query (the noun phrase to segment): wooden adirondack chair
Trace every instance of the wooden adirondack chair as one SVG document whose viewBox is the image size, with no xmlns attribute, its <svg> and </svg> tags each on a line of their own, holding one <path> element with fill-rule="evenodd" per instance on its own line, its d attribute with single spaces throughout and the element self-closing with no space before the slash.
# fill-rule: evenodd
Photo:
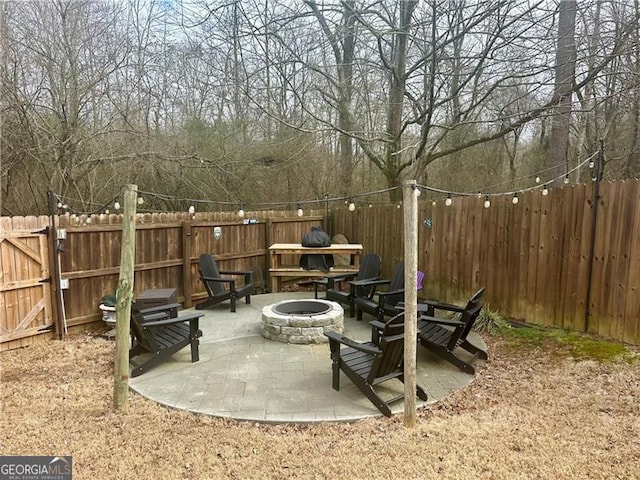
<svg viewBox="0 0 640 480">
<path fill-rule="evenodd" d="M 351 281 L 378 280 L 381 268 L 381 257 L 373 252 L 364 256 L 362 259 L 360 267 L 357 273 L 330 275 L 313 281 L 314 284 L 315 298 L 318 298 L 318 285 L 325 285 L 326 291 L 325 299 L 349 306 L 349 316 L 353 317 L 355 312 L 354 301 L 356 286 L 350 285 L 349 291 L 343 291 L 342 286 L 343 282 Z M 362 287 L 360 295 L 368 295 L 373 287 Z"/>
<path fill-rule="evenodd" d="M 197 309 L 204 309 L 220 303 L 226 300 L 230 300 L 230 304 L 231 312 L 236 312 L 236 300 L 240 298 L 245 297 L 246 304 L 250 304 L 250 296 L 254 291 L 254 287 L 252 281 L 252 271 L 220 271 L 213 256 L 209 254 L 202 254 L 199 258 L 199 268 L 200 278 L 208 295 L 208 298 L 194 307 Z M 223 277 L 221 275 L 244 276 L 244 285 L 238 285 L 234 277 Z"/>
<path fill-rule="evenodd" d="M 390 417 L 391 413 L 390 405 L 404 398 L 404 393 L 385 401 L 376 391 L 375 387 L 384 382 L 394 379 L 404 382 L 404 314 L 398 314 L 385 324 L 379 346 L 372 343 L 358 343 L 336 332 L 328 332 L 324 334 L 329 338 L 332 363 L 333 380 L 332 385 L 335 390 L 340 391 L 340 371 L 344 372 L 349 378 L 385 416 Z M 417 397 L 426 401 L 428 397 L 426 392 L 418 384 L 416 392 Z"/>
<path fill-rule="evenodd" d="M 201 312 L 192 312 L 179 314 L 175 317 L 171 316 L 180 305 L 176 304 L 169 304 L 138 310 L 132 305 L 131 321 L 132 347 L 129 352 L 130 361 L 134 366 L 130 376 L 135 378 L 153 367 L 165 361 L 175 353 L 188 345 L 191 347 L 191 362 L 199 361 L 199 338 L 203 333 L 198 327 L 200 317 L 205 315 Z M 151 357 L 139 365 L 130 359 L 145 353 L 152 353 Z"/>
<path fill-rule="evenodd" d="M 486 289 L 482 288 L 472 296 L 464 307 L 435 301 L 426 301 L 420 304 L 421 309 L 426 309 L 426 315 L 421 315 L 418 320 L 418 338 L 422 346 L 468 373 L 475 374 L 475 369 L 472 364 L 479 358 L 486 360 L 488 357 L 487 353 L 471 343 L 467 338 L 481 312 L 482 306 L 481 301 Z M 457 314 L 454 318 L 449 319 L 434 316 L 436 311 L 444 311 L 453 312 Z M 465 350 L 472 355 L 472 359 L 466 360 L 456 353 L 457 349 Z"/>
<path fill-rule="evenodd" d="M 356 310 L 356 317 L 358 321 L 362 320 L 364 311 L 376 317 L 378 321 L 383 322 L 385 316 L 393 316 L 398 313 L 396 305 L 404 300 L 404 262 L 399 262 L 395 267 L 391 278 L 387 279 L 354 281 L 350 282 L 351 286 L 355 289 L 353 302 Z M 386 290 L 379 289 L 386 286 Z"/>
</svg>

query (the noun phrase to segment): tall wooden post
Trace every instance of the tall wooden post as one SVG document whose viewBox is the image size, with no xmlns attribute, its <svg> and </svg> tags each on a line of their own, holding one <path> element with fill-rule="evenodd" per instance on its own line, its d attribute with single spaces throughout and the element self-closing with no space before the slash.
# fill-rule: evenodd
<svg viewBox="0 0 640 480">
<path fill-rule="evenodd" d="M 417 384 L 416 375 L 417 301 L 417 244 L 418 196 L 420 192 L 414 179 L 404 184 L 403 193 L 404 215 L 404 251 L 405 273 L 405 327 L 404 350 L 404 423 L 406 427 L 416 427 L 416 388 Z"/>
<path fill-rule="evenodd" d="M 123 214 L 120 271 L 116 295 L 116 338 L 114 380 L 114 408 L 121 413 L 128 413 L 129 346 L 130 342 L 130 320 L 134 281 L 135 241 L 135 221 L 137 198 L 137 185 L 129 185 L 124 186 Z"/>
</svg>

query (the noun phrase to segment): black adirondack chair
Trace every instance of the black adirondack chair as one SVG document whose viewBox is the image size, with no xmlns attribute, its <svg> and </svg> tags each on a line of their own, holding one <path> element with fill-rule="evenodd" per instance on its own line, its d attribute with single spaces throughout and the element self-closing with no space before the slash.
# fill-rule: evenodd
<svg viewBox="0 0 640 480">
<path fill-rule="evenodd" d="M 362 320 L 364 311 L 375 316 L 377 320 L 383 322 L 385 316 L 395 316 L 398 312 L 396 305 L 404 300 L 404 262 L 400 262 L 395 266 L 391 279 L 365 280 L 356 280 L 349 282 L 354 289 L 354 296 L 353 301 L 356 313 L 356 317 L 358 321 Z M 379 288 L 384 288 L 386 285 L 386 291 Z"/>
<path fill-rule="evenodd" d="M 230 299 L 230 312 L 236 312 L 236 300 L 240 298 L 245 297 L 246 304 L 250 304 L 250 297 L 254 290 L 252 279 L 253 271 L 220 271 L 213 256 L 209 254 L 202 254 L 199 258 L 199 268 L 200 278 L 208 295 L 208 298 L 194 307 L 197 309 L 205 309 Z M 237 284 L 235 277 L 242 276 L 245 283 L 241 285 Z M 230 275 L 234 277 L 222 277 L 222 275 Z"/>
<path fill-rule="evenodd" d="M 348 281 L 378 280 L 381 268 L 381 257 L 373 252 L 364 256 L 362 259 L 358 273 L 329 275 L 325 277 L 313 280 L 314 286 L 315 298 L 318 298 L 318 286 L 321 285 L 325 286 L 326 292 L 325 298 L 330 301 L 334 301 L 349 307 L 349 316 L 353 317 L 355 312 L 353 300 L 356 294 L 356 289 L 355 285 L 350 285 L 349 291 L 346 291 L 342 288 L 344 283 Z M 359 293 L 361 295 L 368 295 L 373 287 L 370 286 L 366 287 L 362 287 Z"/>
<path fill-rule="evenodd" d="M 485 360 L 489 357 L 486 352 L 471 343 L 467 338 L 482 310 L 481 302 L 485 289 L 481 288 L 470 298 L 465 306 L 460 306 L 434 301 L 426 301 L 419 305 L 420 310 L 426 310 L 426 314 L 419 317 L 417 327 L 420 344 L 432 352 L 448 361 L 467 373 L 475 374 L 475 369 L 472 364 L 479 358 Z M 434 316 L 437 311 L 453 312 L 457 315 L 449 319 Z M 457 352 L 458 348 L 467 351 L 472 357 L 467 360 L 463 359 Z"/>
<path fill-rule="evenodd" d="M 404 314 L 398 314 L 386 323 L 379 345 L 375 345 L 369 342 L 365 343 L 358 343 L 336 332 L 328 332 L 324 334 L 329 338 L 332 363 L 332 387 L 339 392 L 340 386 L 340 371 L 344 372 L 348 377 L 385 416 L 390 417 L 391 413 L 390 405 L 404 398 L 404 393 L 385 401 L 376 391 L 375 387 L 384 382 L 394 379 L 404 382 Z M 426 392 L 418 385 L 416 391 L 417 397 L 426 401 L 428 397 Z"/>
<path fill-rule="evenodd" d="M 132 347 L 129 352 L 130 361 L 134 367 L 131 373 L 131 377 L 136 377 L 165 361 L 175 353 L 188 345 L 191 347 L 191 362 L 199 362 L 199 337 L 203 335 L 199 327 L 199 318 L 205 315 L 201 312 L 192 312 L 180 314 L 174 317 L 172 315 L 180 305 L 176 304 L 168 304 L 139 310 L 134 306 L 132 307 L 131 320 Z M 131 361 L 131 359 L 145 353 L 150 353 L 151 357 L 142 363 Z"/>
</svg>

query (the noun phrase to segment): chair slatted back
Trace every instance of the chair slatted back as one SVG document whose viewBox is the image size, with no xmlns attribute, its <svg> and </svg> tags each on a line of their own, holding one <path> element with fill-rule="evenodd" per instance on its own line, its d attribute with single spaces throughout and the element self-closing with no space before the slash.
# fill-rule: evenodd
<svg viewBox="0 0 640 480">
<path fill-rule="evenodd" d="M 201 254 L 199 258 L 199 270 L 201 277 L 220 278 L 221 276 L 215 260 L 211 254 Z M 214 297 L 224 293 L 225 289 L 222 282 L 208 282 L 203 280 L 204 287 L 210 297 Z"/>
<path fill-rule="evenodd" d="M 360 268 L 354 280 L 364 280 L 376 278 L 380 277 L 381 267 L 381 259 L 379 255 L 374 253 L 371 253 L 364 256 L 362 259 Z M 360 294 L 368 297 L 373 287 L 362 287 Z"/>
<path fill-rule="evenodd" d="M 461 328 L 456 329 L 450 341 L 450 347 L 452 348 L 465 340 L 472 329 L 482 309 L 482 305 L 480 303 L 470 302 L 462 313 L 460 321 L 464 324 Z"/>
<path fill-rule="evenodd" d="M 389 320 L 385 325 L 379 345 L 382 353 L 377 356 L 368 375 L 367 381 L 372 385 L 383 381 L 389 376 L 393 376 L 397 375 L 398 368 L 402 367 L 404 352 L 404 313 L 400 313 Z"/>
<path fill-rule="evenodd" d="M 404 289 L 404 281 L 405 269 L 404 262 L 399 262 L 395 267 L 387 290 L 390 291 L 400 290 Z M 393 307 L 398 303 L 404 301 L 404 293 L 400 293 L 396 295 L 390 295 L 384 298 L 384 304 Z"/>
</svg>

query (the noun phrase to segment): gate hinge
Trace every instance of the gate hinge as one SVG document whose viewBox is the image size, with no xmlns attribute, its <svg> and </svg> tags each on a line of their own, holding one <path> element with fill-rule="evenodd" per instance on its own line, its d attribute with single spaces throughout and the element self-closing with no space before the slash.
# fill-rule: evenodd
<svg viewBox="0 0 640 480">
<path fill-rule="evenodd" d="M 40 278 L 39 283 L 50 283 L 52 282 L 52 278 L 50 277 L 42 279 L 41 280 Z"/>
</svg>

